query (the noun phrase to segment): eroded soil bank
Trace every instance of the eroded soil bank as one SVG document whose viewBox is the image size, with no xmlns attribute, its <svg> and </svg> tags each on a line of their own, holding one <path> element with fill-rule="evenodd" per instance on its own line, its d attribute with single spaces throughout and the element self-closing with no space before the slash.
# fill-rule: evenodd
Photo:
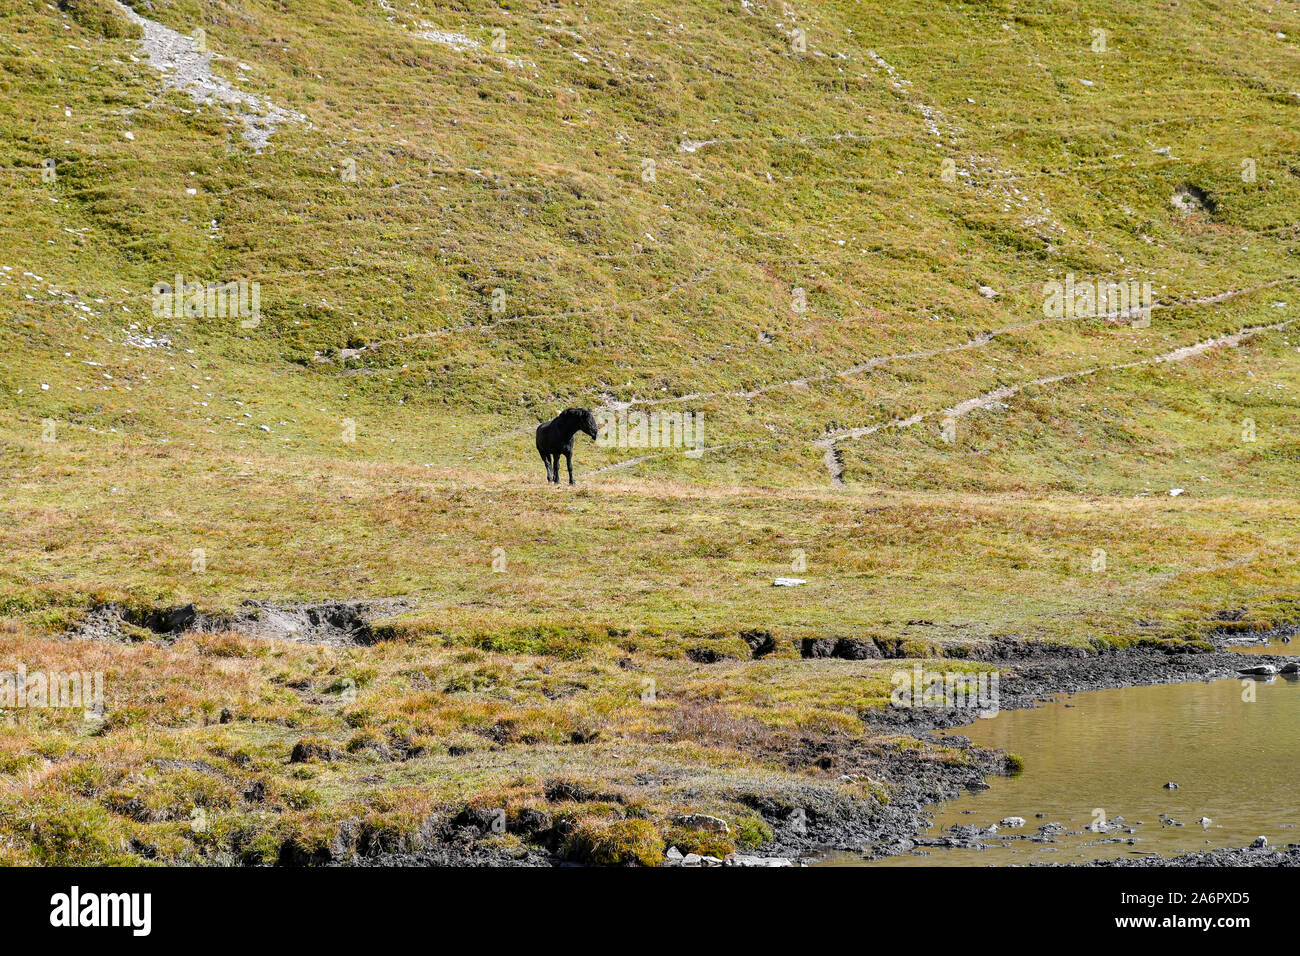
<svg viewBox="0 0 1300 956">
<path fill-rule="evenodd" d="M 410 608 L 409 601 L 379 599 L 359 601 L 288 602 L 246 601 L 236 611 L 224 613 L 206 613 L 192 604 L 161 608 L 134 608 L 115 603 L 98 604 L 90 608 L 75 628 L 65 636 L 76 639 L 124 642 L 150 637 L 175 638 L 192 631 L 214 633 L 231 632 L 250 637 L 292 641 L 296 643 L 340 646 L 373 644 L 382 639 L 382 634 L 374 625 L 375 621 Z"/>
<path fill-rule="evenodd" d="M 835 850 L 862 859 L 907 853 L 931 822 L 931 807 L 966 793 L 989 789 L 986 778 L 1015 770 L 1006 753 L 974 746 L 958 729 L 976 717 L 970 708 L 890 708 L 863 711 L 860 716 L 872 734 L 824 732 L 777 736 L 740 747 L 755 765 L 781 767 L 789 772 L 762 785 L 738 784 L 726 798 L 759 816 L 772 834 L 762 845 L 730 860 L 733 865 L 756 865 L 762 858 L 813 861 Z M 966 662 L 996 666 L 1000 675 L 998 705 L 1002 710 L 1032 707 L 1056 695 L 1107 688 L 1206 680 L 1234 676 L 1244 667 L 1271 664 L 1280 668 L 1288 659 L 1268 654 L 1245 655 L 1223 649 L 1205 651 L 1184 643 L 1126 648 L 1058 646 L 1003 639 L 983 648 Z M 540 812 L 515 813 L 505 823 L 454 807 L 420 825 L 417 837 L 388 840 L 345 825 L 328 843 L 305 847 L 290 841 L 281 850 L 279 862 L 286 865 L 557 865 L 572 834 L 566 827 L 566 796 Z M 69 639 L 99 641 L 173 640 L 188 632 L 229 632 L 301 643 L 364 647 L 385 640 L 383 619 L 411 607 L 399 601 L 283 603 L 247 602 L 232 612 L 206 613 L 189 606 L 139 610 L 112 604 L 96 605 Z M 839 643 L 798 648 L 801 657 L 892 657 L 897 668 L 942 668 L 939 662 L 896 656 L 896 648 Z M 636 783 L 650 788 L 674 787 L 687 806 L 717 791 L 717 781 L 698 781 L 699 792 L 680 786 L 680 780 L 649 778 Z M 689 856 L 675 865 L 716 865 L 713 860 Z M 518 838 L 508 851 L 494 838 L 504 832 Z M 850 797 L 852 790 L 879 795 L 879 799 Z"/>
</svg>

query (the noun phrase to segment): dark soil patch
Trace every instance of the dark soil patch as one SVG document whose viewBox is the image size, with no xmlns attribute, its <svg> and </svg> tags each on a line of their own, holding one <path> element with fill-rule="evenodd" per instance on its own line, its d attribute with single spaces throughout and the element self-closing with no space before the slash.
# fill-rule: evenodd
<svg viewBox="0 0 1300 956">
<path fill-rule="evenodd" d="M 246 601 L 236 611 L 228 613 L 208 613 L 200 611 L 192 604 L 173 607 L 141 609 L 114 603 L 99 604 L 90 608 L 78 626 L 66 636 L 80 639 L 122 642 L 134 639 L 132 628 L 149 632 L 160 637 L 174 639 L 188 632 L 222 633 L 232 632 L 251 637 L 293 641 L 306 644 L 349 645 L 371 645 L 384 638 L 382 632 L 374 627 L 373 621 L 409 609 L 412 604 L 399 600 L 382 599 L 366 601 L 336 601 L 305 603 L 280 603 L 265 601 Z"/>
</svg>

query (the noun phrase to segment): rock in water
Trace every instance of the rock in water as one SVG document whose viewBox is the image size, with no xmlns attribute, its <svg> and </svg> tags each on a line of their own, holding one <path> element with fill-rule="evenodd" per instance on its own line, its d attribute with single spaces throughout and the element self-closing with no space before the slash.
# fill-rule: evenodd
<svg viewBox="0 0 1300 956">
<path fill-rule="evenodd" d="M 1267 838 L 1261 835 L 1254 840 L 1251 845 L 1252 848 L 1266 848 L 1269 844 Z"/>
<path fill-rule="evenodd" d="M 1277 668 L 1270 664 L 1263 664 L 1254 666 L 1238 669 L 1238 673 L 1245 675 L 1266 676 L 1271 676 L 1277 674 Z"/>
<path fill-rule="evenodd" d="M 705 814 L 685 814 L 674 817 L 673 822 L 689 829 L 703 830 L 716 833 L 725 834 L 730 833 L 729 825 L 720 818 Z"/>
<path fill-rule="evenodd" d="M 1180 787 L 1177 783 L 1170 781 L 1165 784 L 1163 788 L 1170 790 L 1178 789 Z"/>
<path fill-rule="evenodd" d="M 1024 818 L 1016 816 L 1010 816 L 999 821 L 999 826 L 1009 828 L 1017 828 L 1022 827 L 1027 823 Z"/>
</svg>

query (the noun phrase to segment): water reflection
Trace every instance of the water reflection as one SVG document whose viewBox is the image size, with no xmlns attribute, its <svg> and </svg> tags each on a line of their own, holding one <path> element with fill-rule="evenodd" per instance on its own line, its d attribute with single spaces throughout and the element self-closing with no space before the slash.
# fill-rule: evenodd
<svg viewBox="0 0 1300 956">
<path fill-rule="evenodd" d="M 1300 683 L 1291 676 L 1257 680 L 1228 680 L 1083 692 L 1035 709 L 1011 711 L 957 730 L 978 745 L 1016 752 L 1025 759 L 1025 773 L 1015 778 L 990 778 L 990 790 L 961 797 L 937 808 L 934 825 L 924 836 L 941 838 L 952 825 L 985 828 L 1009 816 L 1024 817 L 1024 828 L 1000 830 L 989 849 L 926 848 L 927 856 L 912 854 L 864 865 L 1000 865 L 1038 861 L 1074 862 L 1153 852 L 1166 855 L 1216 847 L 1245 846 L 1262 834 L 1276 845 L 1300 840 Z M 1031 842 L 1041 826 L 1055 822 L 1065 828 L 1048 842 Z M 1124 823 L 1103 833 L 1084 830 L 1099 819 L 1113 828 L 1117 817 Z M 1167 782 L 1178 783 L 1178 789 L 1163 789 Z"/>
</svg>

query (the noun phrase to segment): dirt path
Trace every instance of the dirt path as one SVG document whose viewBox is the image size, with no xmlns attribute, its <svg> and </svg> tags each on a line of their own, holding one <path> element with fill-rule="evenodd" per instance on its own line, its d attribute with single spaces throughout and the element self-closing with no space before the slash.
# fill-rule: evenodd
<svg viewBox="0 0 1300 956">
<path fill-rule="evenodd" d="M 1034 379 L 1026 382 L 1001 387 L 964 400 L 946 409 L 919 413 L 907 418 L 897 419 L 833 433 L 815 441 L 815 445 L 823 450 L 823 460 L 834 484 L 843 485 L 843 467 L 836 446 L 840 442 L 858 440 L 884 429 L 905 428 L 918 424 L 928 418 L 957 419 L 1015 396 L 1026 388 L 1080 379 L 1105 371 L 1116 371 L 1166 363 L 1181 362 L 1215 348 L 1236 346 L 1261 332 L 1283 330 L 1295 320 L 1287 320 L 1269 325 L 1248 327 L 1235 333 L 1201 341 L 1152 358 L 1133 362 L 1098 366 Z"/>
<path fill-rule="evenodd" d="M 609 402 L 607 407 L 618 409 L 661 405 L 718 398 L 734 398 L 750 400 L 770 392 L 793 387 L 806 387 L 813 384 L 852 377 L 893 363 L 926 359 L 980 348 L 1001 337 L 1028 330 L 1048 323 L 1070 321 L 1046 317 L 981 333 L 968 341 L 958 344 L 872 357 L 843 369 L 813 374 L 766 384 L 750 390 L 727 390 L 711 392 L 699 392 L 658 399 L 635 399 Z M 1182 301 L 1152 304 L 1152 311 L 1216 304 L 1256 292 L 1300 282 L 1300 277 L 1286 277 L 1251 286 Z"/>
</svg>

